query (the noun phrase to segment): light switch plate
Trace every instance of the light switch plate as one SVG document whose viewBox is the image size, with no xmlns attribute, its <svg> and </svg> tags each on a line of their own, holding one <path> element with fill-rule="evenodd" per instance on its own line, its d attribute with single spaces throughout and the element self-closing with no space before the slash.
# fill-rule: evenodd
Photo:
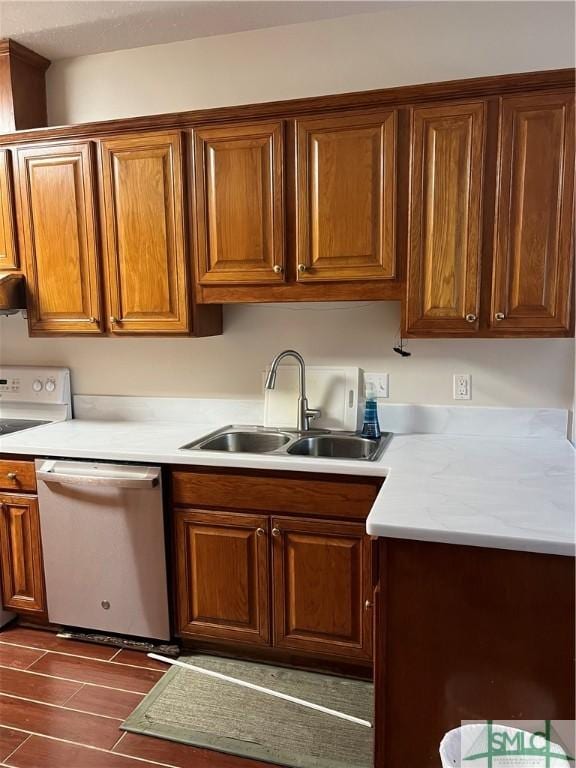
<svg viewBox="0 0 576 768">
<path fill-rule="evenodd" d="M 387 373 L 368 372 L 364 374 L 365 389 L 368 390 L 370 384 L 375 392 L 377 398 L 389 398 L 389 374 Z"/>
</svg>

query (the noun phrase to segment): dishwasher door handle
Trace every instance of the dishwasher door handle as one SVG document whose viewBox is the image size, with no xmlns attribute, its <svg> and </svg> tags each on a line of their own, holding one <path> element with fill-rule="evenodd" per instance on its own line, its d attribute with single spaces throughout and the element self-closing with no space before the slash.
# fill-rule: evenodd
<svg viewBox="0 0 576 768">
<path fill-rule="evenodd" d="M 71 474 L 60 473 L 52 471 L 36 471 L 36 477 L 44 482 L 71 485 L 94 486 L 141 489 L 153 488 L 157 486 L 159 481 L 159 473 L 155 470 L 150 470 L 146 476 L 135 478 L 127 477 L 91 475 Z"/>
</svg>

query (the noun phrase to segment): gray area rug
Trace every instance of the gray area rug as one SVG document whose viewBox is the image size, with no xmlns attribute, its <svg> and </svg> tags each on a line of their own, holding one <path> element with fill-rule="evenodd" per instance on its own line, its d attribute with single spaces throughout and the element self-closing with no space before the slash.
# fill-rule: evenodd
<svg viewBox="0 0 576 768">
<path fill-rule="evenodd" d="M 373 730 L 353 723 L 254 691 L 177 667 L 172 667 L 121 726 L 123 730 L 296 768 L 372 768 Z M 371 683 L 268 665 L 196 654 L 180 657 L 182 661 L 300 698 L 372 722 L 373 718 L 373 687 Z"/>
</svg>

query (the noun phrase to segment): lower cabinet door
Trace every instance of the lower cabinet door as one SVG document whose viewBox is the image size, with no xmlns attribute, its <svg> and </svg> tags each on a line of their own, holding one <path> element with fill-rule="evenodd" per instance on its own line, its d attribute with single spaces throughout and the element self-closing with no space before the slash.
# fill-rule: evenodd
<svg viewBox="0 0 576 768">
<path fill-rule="evenodd" d="M 177 629 L 179 633 L 197 637 L 265 645 L 270 642 L 269 601 L 270 580 L 269 559 L 269 526 L 267 517 L 246 514 L 196 510 L 176 510 L 175 528 L 177 600 Z"/>
<path fill-rule="evenodd" d="M 372 616 L 371 543 L 363 524 L 279 517 L 272 520 L 274 605 L 274 645 L 278 647 L 358 659 L 370 659 L 372 654 Z"/>
<path fill-rule="evenodd" d="M 38 503 L 36 497 L 4 495 L 0 495 L 0 539 L 2 598 L 4 607 L 19 612 L 44 613 L 46 609 Z"/>
</svg>

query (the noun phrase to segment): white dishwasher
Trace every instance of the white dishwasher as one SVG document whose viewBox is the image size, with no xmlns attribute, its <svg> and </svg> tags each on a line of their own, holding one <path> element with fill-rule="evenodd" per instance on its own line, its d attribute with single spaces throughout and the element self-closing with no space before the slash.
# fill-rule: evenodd
<svg viewBox="0 0 576 768">
<path fill-rule="evenodd" d="M 63 460 L 36 460 L 36 470 L 49 621 L 59 624 L 119 634 L 166 640 L 170 640 L 161 477 L 161 468 Z"/>
</svg>

